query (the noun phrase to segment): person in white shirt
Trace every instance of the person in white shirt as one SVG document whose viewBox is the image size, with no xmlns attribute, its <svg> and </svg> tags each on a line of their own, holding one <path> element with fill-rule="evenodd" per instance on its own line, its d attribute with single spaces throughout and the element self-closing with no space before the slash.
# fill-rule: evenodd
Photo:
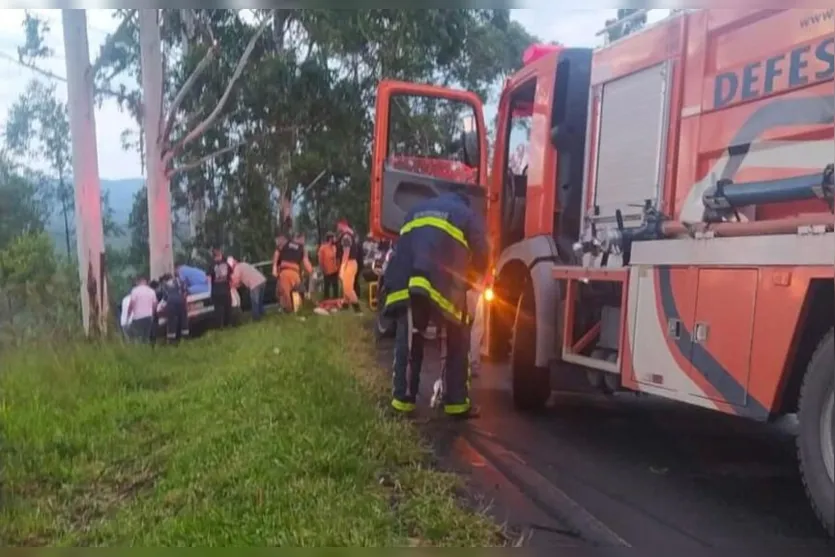
<svg viewBox="0 0 835 557">
<path fill-rule="evenodd" d="M 131 298 L 131 294 L 129 293 L 122 299 L 121 304 L 121 309 L 120 322 L 121 330 L 125 338 L 130 338 L 130 327 L 131 321 L 129 313 L 129 307 Z"/>
<path fill-rule="evenodd" d="M 145 278 L 141 278 L 137 281 L 137 285 L 131 291 L 128 309 L 128 318 L 130 322 L 130 329 L 134 340 L 145 343 L 150 343 L 155 325 L 158 299 L 156 291 L 149 287 Z"/>
</svg>

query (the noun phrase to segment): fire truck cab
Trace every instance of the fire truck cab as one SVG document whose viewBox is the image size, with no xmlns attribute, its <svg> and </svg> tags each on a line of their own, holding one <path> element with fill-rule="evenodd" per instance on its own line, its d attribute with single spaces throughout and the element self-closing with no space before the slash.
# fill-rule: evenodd
<svg viewBox="0 0 835 557">
<path fill-rule="evenodd" d="M 634 391 L 760 421 L 795 413 L 799 416 L 798 455 L 808 497 L 830 535 L 835 534 L 835 458 L 833 454 L 835 387 L 833 182 L 835 74 L 835 14 L 832 9 L 754 9 L 686 10 L 597 50 L 536 44 L 526 52 L 523 67 L 506 81 L 499 100 L 492 161 L 488 169 L 486 131 L 480 99 L 468 92 L 397 82 L 382 82 L 378 94 L 372 178 L 371 230 L 379 235 L 395 236 L 410 205 L 455 183 L 468 183 L 477 207 L 482 208 L 490 235 L 495 298 L 488 311 L 487 353 L 510 361 L 515 405 L 524 410 L 542 409 L 559 378 L 580 373 L 601 392 Z M 395 124 L 393 115 L 443 101 L 457 102 L 457 110 L 435 110 L 437 121 L 453 122 L 452 114 L 472 113 L 471 124 L 446 151 L 426 130 Z M 458 134 L 449 123 L 446 136 Z"/>
</svg>

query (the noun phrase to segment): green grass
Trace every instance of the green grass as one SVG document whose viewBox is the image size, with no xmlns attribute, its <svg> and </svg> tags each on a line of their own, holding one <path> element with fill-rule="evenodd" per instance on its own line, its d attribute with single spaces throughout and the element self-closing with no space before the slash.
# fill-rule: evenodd
<svg viewBox="0 0 835 557">
<path fill-rule="evenodd" d="M 4 545 L 281 545 L 312 546 L 485 545 L 497 543 L 497 527 L 484 516 L 464 509 L 455 499 L 456 477 L 430 469 L 417 432 L 409 424 L 387 418 L 378 403 L 387 392 L 387 379 L 375 364 L 372 344 L 360 320 L 350 314 L 324 318 L 274 318 L 262 323 L 207 335 L 176 348 L 81 344 L 4 354 L 0 382 L 0 466 L 0 542 Z"/>
</svg>

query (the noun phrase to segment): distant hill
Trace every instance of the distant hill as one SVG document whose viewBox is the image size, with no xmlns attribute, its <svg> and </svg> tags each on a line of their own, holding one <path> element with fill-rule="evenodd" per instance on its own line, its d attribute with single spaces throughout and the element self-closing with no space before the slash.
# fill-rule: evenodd
<svg viewBox="0 0 835 557">
<path fill-rule="evenodd" d="M 101 179 L 101 190 L 103 195 L 107 192 L 111 208 L 113 209 L 115 222 L 124 229 L 127 228 L 135 194 L 140 188 L 144 187 L 144 178 L 131 178 L 129 179 L 109 180 Z M 47 228 L 56 245 L 56 249 L 62 252 L 65 251 L 65 235 L 63 217 L 60 211 L 55 211 L 48 224 Z M 121 237 L 105 239 L 108 245 L 119 248 L 125 247 L 129 242 L 127 235 Z"/>
<path fill-rule="evenodd" d="M 129 178 L 131 179 L 109 180 L 101 180 L 101 186 L 102 194 L 108 192 L 110 204 L 114 211 L 117 222 L 127 224 L 133 204 L 134 195 L 144 186 L 144 179 L 140 178 Z"/>
</svg>

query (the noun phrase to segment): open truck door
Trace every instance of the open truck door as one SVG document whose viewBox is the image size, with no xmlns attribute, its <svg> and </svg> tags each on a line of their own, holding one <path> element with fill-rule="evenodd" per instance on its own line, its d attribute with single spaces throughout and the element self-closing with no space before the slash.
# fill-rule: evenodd
<svg viewBox="0 0 835 557">
<path fill-rule="evenodd" d="M 371 205 L 370 226 L 372 235 L 377 238 L 396 238 L 409 210 L 417 203 L 464 185 L 469 193 L 472 208 L 485 217 L 487 208 L 487 141 L 481 100 L 475 93 L 422 84 L 385 80 L 378 85 L 371 180 Z"/>
</svg>

